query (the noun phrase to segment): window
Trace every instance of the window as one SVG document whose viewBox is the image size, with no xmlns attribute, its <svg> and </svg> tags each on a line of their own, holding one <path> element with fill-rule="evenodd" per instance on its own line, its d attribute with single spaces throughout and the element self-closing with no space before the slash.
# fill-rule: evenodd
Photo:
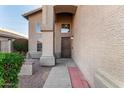
<svg viewBox="0 0 124 93">
<path fill-rule="evenodd" d="M 61 27 L 61 33 L 66 33 L 70 32 L 70 24 L 62 24 Z"/>
<path fill-rule="evenodd" d="M 35 26 L 35 31 L 37 32 L 41 32 L 41 24 L 40 23 L 36 23 Z"/>
<path fill-rule="evenodd" d="M 42 43 L 41 42 L 37 42 L 37 51 L 42 51 Z"/>
</svg>

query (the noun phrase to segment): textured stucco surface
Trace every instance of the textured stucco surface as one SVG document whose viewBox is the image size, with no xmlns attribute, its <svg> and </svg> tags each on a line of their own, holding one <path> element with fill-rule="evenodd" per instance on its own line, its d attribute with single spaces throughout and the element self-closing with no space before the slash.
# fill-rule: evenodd
<svg viewBox="0 0 124 93">
<path fill-rule="evenodd" d="M 40 41 L 42 44 L 42 55 L 45 56 L 53 56 L 53 20 L 52 22 L 53 18 L 53 13 L 52 9 L 53 10 L 52 6 L 43 6 L 43 10 L 29 16 L 29 52 L 37 52 L 37 41 Z M 40 23 L 41 25 L 41 32 L 37 32 L 35 31 L 35 27 L 36 23 Z M 49 27 L 48 28 L 48 29 L 45 28 Z M 47 22 L 50 21 L 49 23 Z"/>
<path fill-rule="evenodd" d="M 96 87 L 94 85 L 94 76 L 97 69 L 102 69 L 117 80 L 123 82 L 124 82 L 124 6 L 78 6 L 74 19 L 73 24 L 73 32 L 74 36 L 72 54 L 73 54 L 73 58 L 81 70 L 85 75 L 85 76 L 89 82 L 92 87 Z"/>
<path fill-rule="evenodd" d="M 67 35 L 67 36 L 71 36 L 71 34 L 73 34 L 74 38 L 72 41 L 72 57 L 77 64 L 81 71 L 82 71 L 92 87 L 95 87 L 94 83 L 94 79 L 95 73 L 98 69 L 100 69 L 108 74 L 120 82 L 124 82 L 124 56 L 123 58 L 124 50 L 124 6 L 87 6 L 83 5 L 85 6 L 78 6 L 74 17 L 73 16 L 73 21 L 71 25 L 73 33 L 71 33 Z M 53 44 L 55 44 L 55 50 L 54 50 L 57 55 L 56 57 L 60 58 L 61 50 L 61 37 L 65 37 L 66 35 L 61 35 L 60 32 L 60 27 L 61 23 L 68 23 L 72 21 L 71 19 L 67 18 L 61 19 L 63 18 L 58 18 L 58 20 L 56 20 L 55 27 L 55 33 L 54 35 L 53 28 L 53 22 L 54 18 L 52 6 L 46 7 L 48 6 L 44 6 L 43 8 L 44 12 L 38 12 L 34 14 L 36 15 L 31 15 L 29 18 L 29 52 L 36 52 L 37 48 L 36 44 L 37 40 L 41 41 L 43 44 L 43 56 L 53 56 Z M 34 23 L 38 21 L 40 21 L 42 25 L 41 29 L 45 31 L 40 33 L 36 33 L 34 30 Z M 53 36 L 55 40 L 55 42 L 53 42 L 53 41 Z M 69 20 L 64 20 L 67 19 Z"/>
<path fill-rule="evenodd" d="M 38 12 L 30 16 L 29 17 L 29 52 L 37 52 L 37 44 L 38 38 L 41 38 L 42 37 L 42 33 L 41 32 L 37 33 L 35 30 L 35 24 L 39 22 L 40 23 L 41 23 L 42 17 L 42 11 L 40 12 Z"/>
<path fill-rule="evenodd" d="M 51 5 L 43 5 L 42 10 L 43 10 L 42 15 L 42 19 L 41 24 L 42 22 L 42 28 L 40 29 L 45 30 L 53 30 L 54 16 L 53 6 Z"/>
<path fill-rule="evenodd" d="M 36 53 L 38 52 L 37 49 L 37 41 L 41 42 L 42 44 L 42 56 L 40 57 L 40 61 L 42 65 L 47 65 L 47 66 L 51 64 L 54 65 L 55 63 L 55 61 L 53 53 L 53 23 L 54 17 L 53 10 L 53 6 L 51 5 L 45 6 L 45 4 L 42 8 L 42 11 L 39 11 L 34 14 L 30 15 L 28 19 L 29 19 L 29 51 L 32 55 L 32 53 Z M 41 26 L 41 32 L 37 32 L 35 31 L 35 27 L 36 23 L 39 23 Z M 39 54 L 38 56 L 40 56 Z"/>
</svg>

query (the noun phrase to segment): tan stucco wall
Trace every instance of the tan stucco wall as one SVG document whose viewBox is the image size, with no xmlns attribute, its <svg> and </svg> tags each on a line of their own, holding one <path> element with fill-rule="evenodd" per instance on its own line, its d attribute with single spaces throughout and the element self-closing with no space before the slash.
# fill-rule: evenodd
<svg viewBox="0 0 124 93">
<path fill-rule="evenodd" d="M 40 11 L 34 14 L 30 15 L 28 19 L 29 19 L 29 52 L 32 53 L 36 53 L 37 51 L 37 41 L 40 41 L 42 44 L 42 56 L 46 56 L 50 57 L 48 56 L 53 56 L 53 18 L 54 20 L 53 13 L 53 6 L 45 6 L 44 4 L 42 11 Z M 36 32 L 35 29 L 35 23 L 37 23 L 38 21 L 41 25 L 41 32 Z"/>
<path fill-rule="evenodd" d="M 35 25 L 38 21 L 39 22 L 41 23 L 42 17 L 42 11 L 38 12 L 30 16 L 29 17 L 29 52 L 37 52 L 37 40 L 42 37 L 40 36 L 42 35 L 41 32 L 36 32 L 35 29 Z"/>
<path fill-rule="evenodd" d="M 50 30 L 53 30 L 54 17 L 54 13 L 53 6 L 51 5 L 43 5 L 42 8 L 43 12 L 42 10 L 42 20 L 41 25 L 42 23 L 42 28 L 40 29 L 48 31 Z"/>
<path fill-rule="evenodd" d="M 73 48 L 72 52 L 74 61 L 76 62 L 88 81 L 93 88 L 94 86 L 94 75 L 98 68 L 102 69 L 117 80 L 124 82 L 124 11 L 124 6 L 78 6 L 74 19 L 73 24 L 74 39 L 73 42 Z"/>
<path fill-rule="evenodd" d="M 42 34 L 41 38 L 37 39 L 43 43 L 42 48 L 42 53 L 43 51 L 42 56 L 53 56 L 53 32 L 42 32 Z"/>
<path fill-rule="evenodd" d="M 55 28 L 55 38 L 54 36 L 55 40 L 55 52 L 56 58 L 61 58 L 61 37 L 71 37 L 72 32 L 71 28 L 72 22 L 72 17 L 74 16 L 70 15 L 64 15 L 58 14 L 60 15 L 56 15 Z M 61 24 L 70 24 L 70 32 L 68 33 L 61 33 Z"/>
</svg>

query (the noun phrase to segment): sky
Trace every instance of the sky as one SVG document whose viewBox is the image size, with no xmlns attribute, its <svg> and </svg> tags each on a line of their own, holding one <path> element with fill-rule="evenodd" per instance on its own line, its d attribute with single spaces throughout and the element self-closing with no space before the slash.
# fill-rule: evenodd
<svg viewBox="0 0 124 93">
<path fill-rule="evenodd" d="M 40 7 L 41 6 L 35 5 L 0 5 L 0 27 L 2 28 L 9 29 L 22 34 L 27 35 L 28 35 L 28 20 L 27 20 L 21 15 L 27 12 Z"/>
</svg>

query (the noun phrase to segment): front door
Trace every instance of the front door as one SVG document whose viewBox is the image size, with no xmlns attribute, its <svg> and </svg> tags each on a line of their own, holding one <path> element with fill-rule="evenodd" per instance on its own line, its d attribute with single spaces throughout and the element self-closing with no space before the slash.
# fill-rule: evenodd
<svg viewBox="0 0 124 93">
<path fill-rule="evenodd" d="M 62 37 L 61 42 L 61 57 L 64 58 L 70 58 L 71 56 L 71 41 L 70 37 Z"/>
</svg>

